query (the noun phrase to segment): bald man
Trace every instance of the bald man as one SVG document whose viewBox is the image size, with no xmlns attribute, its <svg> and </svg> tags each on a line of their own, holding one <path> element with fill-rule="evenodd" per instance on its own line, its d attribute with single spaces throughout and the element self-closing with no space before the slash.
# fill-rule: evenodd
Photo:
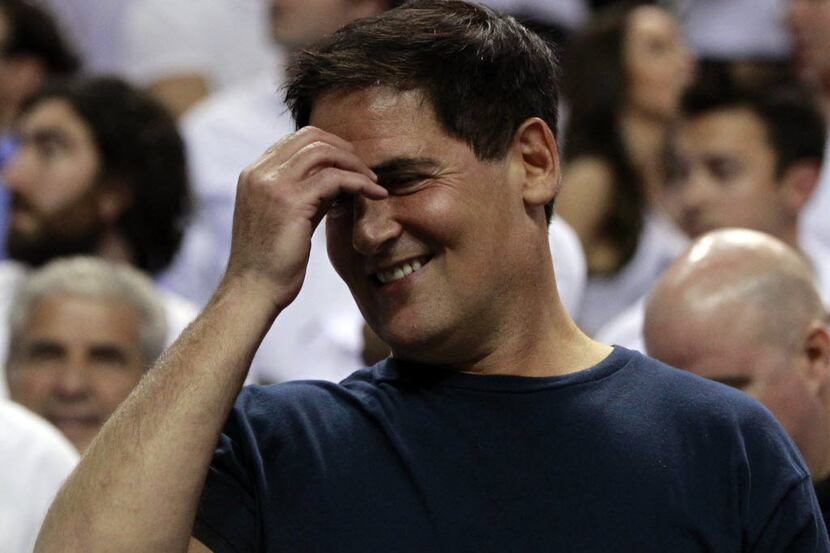
<svg viewBox="0 0 830 553">
<path fill-rule="evenodd" d="M 780 422 L 799 448 L 812 474 L 826 522 L 830 513 L 830 485 L 823 483 L 830 475 L 830 336 L 826 327 L 826 315 L 809 267 L 799 253 L 776 238 L 756 231 L 741 229 L 725 229 L 704 234 L 666 270 L 648 300 L 644 328 L 644 337 L 648 353 L 664 362 L 742 390 L 765 405 Z"/>
</svg>

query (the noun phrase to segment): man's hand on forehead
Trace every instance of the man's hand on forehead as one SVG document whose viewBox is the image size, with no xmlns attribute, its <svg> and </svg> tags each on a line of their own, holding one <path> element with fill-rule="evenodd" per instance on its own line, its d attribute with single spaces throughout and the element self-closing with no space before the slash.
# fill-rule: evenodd
<svg viewBox="0 0 830 553">
<path fill-rule="evenodd" d="M 362 195 L 371 199 L 384 199 L 388 191 L 377 183 L 375 174 L 355 152 L 353 145 L 342 138 L 314 127 L 306 127 L 281 140 L 271 147 L 256 161 L 241 173 L 238 184 L 234 220 L 231 254 L 225 279 L 243 276 L 247 279 L 253 277 L 274 293 L 276 302 L 287 304 L 298 294 L 304 276 L 310 250 L 310 240 L 315 228 L 335 200 L 345 195 Z"/>
</svg>

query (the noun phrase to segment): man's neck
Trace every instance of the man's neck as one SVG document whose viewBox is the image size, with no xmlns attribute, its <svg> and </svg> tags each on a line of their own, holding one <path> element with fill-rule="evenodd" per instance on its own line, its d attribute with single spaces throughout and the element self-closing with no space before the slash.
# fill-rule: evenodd
<svg viewBox="0 0 830 553">
<path fill-rule="evenodd" d="M 610 347 L 596 342 L 584 334 L 569 316 L 559 298 L 548 245 L 546 241 L 541 255 L 534 256 L 538 259 L 538 267 L 529 273 L 537 276 L 533 286 L 526 289 L 527 295 L 513 298 L 497 329 L 492 329 L 491 335 L 476 337 L 476 344 L 467 344 L 478 353 L 444 365 L 461 372 L 536 377 L 563 375 L 591 367 L 606 357 L 611 351 Z M 468 348 L 455 347 L 455 351 Z"/>
<path fill-rule="evenodd" d="M 121 234 L 113 230 L 105 232 L 96 249 L 95 255 L 110 261 L 121 262 L 134 266 L 136 262 L 134 253 L 127 241 Z"/>
</svg>

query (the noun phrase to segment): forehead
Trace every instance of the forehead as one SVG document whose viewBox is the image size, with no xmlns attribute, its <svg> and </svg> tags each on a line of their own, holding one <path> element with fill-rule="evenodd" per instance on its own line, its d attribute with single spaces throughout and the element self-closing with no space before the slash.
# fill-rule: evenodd
<svg viewBox="0 0 830 553">
<path fill-rule="evenodd" d="M 626 30 L 626 35 L 634 39 L 652 36 L 660 36 L 675 31 L 677 27 L 675 21 L 667 12 L 660 8 L 653 6 L 640 6 L 632 11 L 628 18 Z"/>
<path fill-rule="evenodd" d="M 46 338 L 83 343 L 105 341 L 137 344 L 140 330 L 141 315 L 139 311 L 123 299 L 112 297 L 97 298 L 67 293 L 54 293 L 43 297 L 34 304 L 24 327 L 24 338 Z"/>
<path fill-rule="evenodd" d="M 421 157 L 446 153 L 448 148 L 465 148 L 472 153 L 465 143 L 448 135 L 441 127 L 437 120 L 431 104 L 420 91 L 414 90 L 401 92 L 385 87 L 375 87 L 353 92 L 336 92 L 324 94 L 315 102 L 310 118 L 310 124 L 337 135 L 354 144 L 360 156 L 371 166 L 393 157 Z"/>
<path fill-rule="evenodd" d="M 713 110 L 687 119 L 681 124 L 678 134 L 678 142 L 682 147 L 713 153 L 755 153 L 764 155 L 775 156 L 767 137 L 767 130 L 761 118 L 747 108 L 739 107 Z"/>
<path fill-rule="evenodd" d="M 37 103 L 22 114 L 17 122 L 17 131 L 24 136 L 44 131 L 58 132 L 74 139 L 92 144 L 92 136 L 89 127 L 65 100 L 54 98 L 50 98 Z"/>
<path fill-rule="evenodd" d="M 675 355 L 671 362 L 698 375 L 711 379 L 742 378 L 757 378 L 761 364 L 757 361 L 765 356 L 766 349 L 759 340 L 758 327 L 758 314 L 754 308 L 728 302 L 702 310 L 682 308 L 678 309 L 671 325 L 676 334 L 667 336 L 667 345 Z"/>
</svg>

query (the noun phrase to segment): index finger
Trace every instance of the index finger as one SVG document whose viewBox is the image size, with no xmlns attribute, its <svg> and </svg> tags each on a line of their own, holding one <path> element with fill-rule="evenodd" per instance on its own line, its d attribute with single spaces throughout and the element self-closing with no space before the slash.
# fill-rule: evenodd
<svg viewBox="0 0 830 553">
<path fill-rule="evenodd" d="M 263 157 L 270 157 L 278 152 L 284 155 L 286 159 L 289 158 L 308 145 L 314 142 L 324 142 L 336 147 L 347 151 L 351 153 L 355 153 L 355 148 L 352 143 L 334 134 L 316 127 L 308 125 L 284 137 L 273 144 L 264 152 Z"/>
</svg>

